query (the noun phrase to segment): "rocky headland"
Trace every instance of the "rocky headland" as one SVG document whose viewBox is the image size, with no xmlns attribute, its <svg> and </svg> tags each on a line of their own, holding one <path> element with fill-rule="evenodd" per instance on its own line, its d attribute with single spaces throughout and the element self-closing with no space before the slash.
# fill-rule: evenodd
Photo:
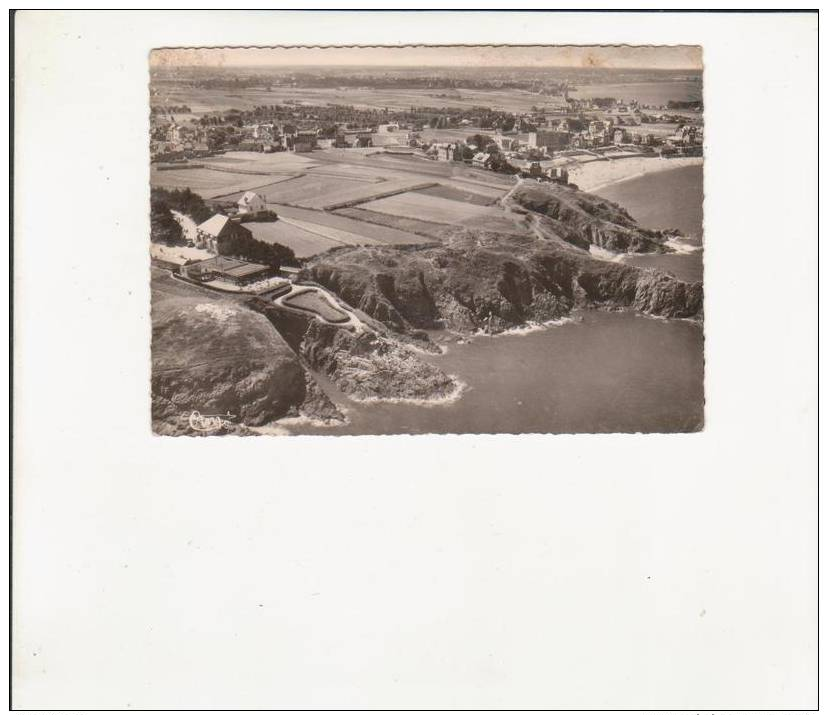
<svg viewBox="0 0 828 715">
<path fill-rule="evenodd" d="M 299 279 L 325 288 L 353 318 L 347 326 L 336 325 L 261 298 L 227 300 L 160 294 L 153 299 L 153 427 L 160 434 L 192 433 L 187 420 L 188 411 L 235 415 L 239 426 L 228 426 L 226 431 L 244 434 L 247 427 L 265 425 L 286 416 L 338 421 L 345 418 L 329 397 L 337 392 L 356 400 L 444 400 L 459 393 L 459 382 L 430 363 L 424 353 L 438 350 L 426 331 L 445 328 L 467 336 L 478 332 L 496 333 L 528 324 L 557 320 L 577 309 L 635 310 L 652 316 L 701 320 L 703 312 L 702 284 L 684 282 L 669 274 L 594 257 L 590 247 L 617 252 L 670 252 L 666 242 L 676 232 L 640 228 L 623 208 L 571 186 L 520 183 L 502 201 L 503 210 L 517 229 L 512 232 L 432 224 L 426 229 L 437 241 L 432 245 L 341 247 L 308 260 Z"/>
<path fill-rule="evenodd" d="M 355 328 L 328 324 L 311 317 L 283 310 L 264 300 L 254 299 L 249 304 L 253 309 L 263 312 L 306 366 L 312 370 L 325 375 L 342 393 L 355 400 L 435 400 L 448 397 L 456 392 L 458 386 L 452 378 L 422 358 L 422 350 L 437 350 L 425 336 L 414 331 L 409 335 L 396 334 L 364 313 L 359 327 Z"/>
<path fill-rule="evenodd" d="M 563 317 L 576 308 L 634 309 L 646 314 L 667 318 L 702 318 L 703 294 L 701 283 L 686 283 L 669 274 L 596 258 L 588 252 L 591 245 L 614 251 L 665 252 L 672 250 L 663 244 L 676 232 L 643 230 L 620 206 L 570 187 L 524 184 L 512 191 L 504 209 L 514 212 L 527 229 L 521 234 L 505 234 L 489 231 L 447 227 L 440 232 L 441 245 L 402 248 L 382 246 L 340 248 L 321 255 L 307 263 L 302 277 L 321 284 L 392 331 L 415 336 L 425 329 L 448 328 L 465 334 L 481 330 L 498 332 L 532 322 L 545 322 Z"/>
<path fill-rule="evenodd" d="M 152 419 L 154 432 L 165 435 L 199 434 L 191 428 L 189 417 L 194 410 L 204 415 L 230 415 L 221 431 L 225 433 L 246 434 L 246 426 L 259 426 L 285 416 L 307 416 L 317 419 L 342 420 L 342 415 L 303 367 L 295 354 L 264 317 L 233 301 L 211 301 L 196 297 L 188 298 L 176 296 L 160 298 L 153 305 L 152 358 Z"/>
</svg>

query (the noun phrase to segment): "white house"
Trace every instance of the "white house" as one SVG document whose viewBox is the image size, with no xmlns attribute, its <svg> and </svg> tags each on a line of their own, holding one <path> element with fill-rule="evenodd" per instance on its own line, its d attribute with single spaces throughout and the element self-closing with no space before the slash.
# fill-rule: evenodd
<svg viewBox="0 0 828 715">
<path fill-rule="evenodd" d="M 237 201 L 239 214 L 255 213 L 266 210 L 266 205 L 264 199 L 257 194 L 251 191 L 248 191 Z"/>
</svg>

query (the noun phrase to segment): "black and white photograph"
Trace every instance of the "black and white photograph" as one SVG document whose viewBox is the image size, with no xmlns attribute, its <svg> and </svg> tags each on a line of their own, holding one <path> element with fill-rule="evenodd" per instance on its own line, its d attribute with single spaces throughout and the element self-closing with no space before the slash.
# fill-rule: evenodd
<svg viewBox="0 0 828 715">
<path fill-rule="evenodd" d="M 310 434 L 693 432 L 704 426 L 703 185 L 704 123 L 703 54 L 700 46 L 635 46 L 244 48 L 158 49 L 150 57 L 152 364 L 152 425 L 158 435 Z"/>
</svg>

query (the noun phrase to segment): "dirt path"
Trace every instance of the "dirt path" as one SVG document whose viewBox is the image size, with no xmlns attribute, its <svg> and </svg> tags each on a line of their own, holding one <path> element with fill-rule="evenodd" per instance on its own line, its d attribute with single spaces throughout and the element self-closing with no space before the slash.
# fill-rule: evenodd
<svg viewBox="0 0 828 715">
<path fill-rule="evenodd" d="M 176 221 L 181 225 L 184 235 L 186 239 L 195 242 L 197 237 L 197 225 L 190 217 L 180 212 L 171 209 L 171 212 Z"/>
</svg>

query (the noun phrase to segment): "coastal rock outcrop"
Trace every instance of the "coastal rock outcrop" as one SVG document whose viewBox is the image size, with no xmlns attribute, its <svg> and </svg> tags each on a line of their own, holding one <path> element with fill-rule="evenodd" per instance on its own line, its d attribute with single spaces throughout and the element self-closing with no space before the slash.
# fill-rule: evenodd
<svg viewBox="0 0 828 715">
<path fill-rule="evenodd" d="M 447 327 L 464 333 L 484 329 L 496 332 L 530 322 L 542 322 L 562 317 L 576 307 L 632 308 L 647 314 L 669 318 L 692 318 L 701 316 L 703 300 L 701 284 L 683 282 L 668 274 L 593 258 L 587 253 L 553 240 L 459 229 L 443 245 L 410 248 L 378 247 L 357 247 L 334 250 L 313 260 L 305 267 L 304 276 L 329 288 L 392 330 L 404 333 L 420 329 Z"/>
<path fill-rule="evenodd" d="M 356 400 L 438 400 L 454 394 L 458 387 L 454 380 L 437 367 L 422 359 L 418 351 L 434 346 L 426 341 L 405 341 L 403 336 L 391 333 L 380 323 L 375 324 L 366 317 L 366 322 L 358 329 L 324 323 L 319 320 L 287 311 L 262 300 L 252 300 L 249 305 L 264 314 L 311 370 L 325 375 L 345 394 Z M 385 315 L 384 308 L 378 313 Z"/>
<path fill-rule="evenodd" d="M 231 415 L 223 432 L 246 434 L 245 426 L 262 425 L 282 417 L 302 414 L 321 419 L 341 419 L 342 415 L 306 373 L 296 356 L 264 317 L 235 302 L 193 298 L 173 297 L 156 300 L 153 304 L 152 366 L 152 426 L 157 434 L 195 434 L 188 418 L 193 411 L 206 415 Z"/>
<path fill-rule="evenodd" d="M 645 253 L 659 253 L 670 252 L 670 248 L 663 245 L 668 238 L 675 235 L 675 231 L 655 231 L 640 227 L 625 209 L 612 202 L 592 194 L 581 191 L 571 185 L 523 183 L 512 192 L 510 200 L 516 204 L 543 217 L 545 225 L 564 240 L 580 248 L 588 250 L 590 245 L 616 252 Z"/>
</svg>

